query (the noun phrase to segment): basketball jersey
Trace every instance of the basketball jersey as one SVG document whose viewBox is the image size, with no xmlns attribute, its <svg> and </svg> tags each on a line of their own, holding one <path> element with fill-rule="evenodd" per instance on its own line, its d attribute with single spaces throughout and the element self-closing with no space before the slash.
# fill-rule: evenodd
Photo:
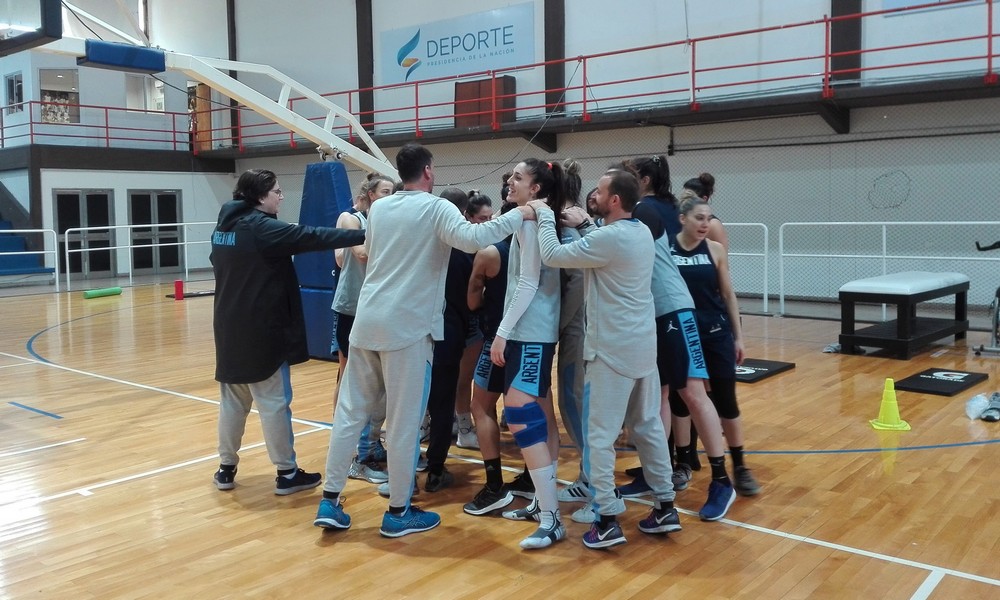
<svg viewBox="0 0 1000 600">
<path fill-rule="evenodd" d="M 510 240 L 503 240 L 494 244 L 500 255 L 500 267 L 496 276 L 486 280 L 483 298 L 483 310 L 480 317 L 481 328 L 486 338 L 491 338 L 495 336 L 503 315 L 507 285 L 508 262 L 510 247 Z"/>
<path fill-rule="evenodd" d="M 332 306 L 333 310 L 339 313 L 353 316 L 357 314 L 358 299 L 367 268 L 366 262 L 359 260 L 349 248 L 345 248 L 343 264 L 338 278 Z M 362 231 L 367 228 L 367 217 L 366 213 L 360 211 L 350 213 L 359 219 Z"/>
<path fill-rule="evenodd" d="M 716 318 L 727 315 L 725 304 L 718 286 L 718 271 L 711 255 L 707 240 L 701 240 L 692 250 L 684 250 L 677 241 L 677 236 L 672 236 L 670 246 L 671 254 L 689 290 L 700 318 Z"/>
</svg>

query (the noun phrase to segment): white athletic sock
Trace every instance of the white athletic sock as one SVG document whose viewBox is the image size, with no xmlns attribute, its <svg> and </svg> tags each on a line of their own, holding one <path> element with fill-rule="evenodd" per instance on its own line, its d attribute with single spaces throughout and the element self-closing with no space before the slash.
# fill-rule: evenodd
<svg viewBox="0 0 1000 600">
<path fill-rule="evenodd" d="M 538 501 L 540 509 L 544 512 L 558 510 L 558 505 L 556 488 L 555 469 L 553 465 L 548 465 L 541 468 L 528 470 L 535 487 L 535 497 Z"/>
<path fill-rule="evenodd" d="M 559 511 L 549 511 L 543 510 L 539 515 L 539 524 L 540 528 L 550 530 L 554 528 L 555 524 L 560 518 Z"/>
</svg>

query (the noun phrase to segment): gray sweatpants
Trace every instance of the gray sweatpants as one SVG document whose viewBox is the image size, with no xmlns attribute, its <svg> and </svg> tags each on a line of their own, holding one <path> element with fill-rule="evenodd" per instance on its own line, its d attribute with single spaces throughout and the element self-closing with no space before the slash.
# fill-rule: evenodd
<svg viewBox="0 0 1000 600">
<path fill-rule="evenodd" d="M 588 476 L 595 503 L 599 514 L 609 516 L 621 514 L 626 510 L 624 501 L 615 494 L 615 464 L 616 454 L 614 444 L 624 424 L 629 427 L 630 439 L 635 445 L 648 483 L 656 500 L 673 502 L 675 495 L 671 479 L 672 473 L 665 431 L 660 415 L 660 385 L 658 373 L 655 369 L 646 377 L 635 379 L 621 375 L 599 358 L 586 364 L 583 425 L 586 442 L 583 454 L 584 469 Z"/>
<path fill-rule="evenodd" d="M 417 461 L 419 454 L 419 426 L 427 405 L 433 353 L 433 343 L 429 335 L 409 347 L 392 351 L 376 351 L 353 347 L 342 380 L 332 426 L 326 468 L 325 491 L 340 493 L 346 484 L 347 476 L 359 435 L 374 414 L 381 412 L 376 404 L 384 398 L 390 496 L 389 506 L 409 507 Z"/>
<path fill-rule="evenodd" d="M 279 471 L 297 468 L 293 439 L 290 404 L 292 400 L 289 364 L 283 363 L 276 372 L 263 381 L 249 384 L 220 384 L 221 394 L 218 428 L 220 462 L 227 465 L 236 465 L 239 461 L 239 453 L 248 415 L 255 401 L 262 427 L 265 444 L 270 460 Z"/>
</svg>

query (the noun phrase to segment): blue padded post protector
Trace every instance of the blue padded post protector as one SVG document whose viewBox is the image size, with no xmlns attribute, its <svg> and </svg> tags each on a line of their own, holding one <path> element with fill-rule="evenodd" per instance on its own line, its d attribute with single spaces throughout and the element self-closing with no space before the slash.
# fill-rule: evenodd
<svg viewBox="0 0 1000 600">
<path fill-rule="evenodd" d="M 302 225 L 334 227 L 341 212 L 349 210 L 354 205 L 346 168 L 339 161 L 307 164 L 298 223 Z M 335 266 L 334 251 L 327 251 L 303 253 L 295 256 L 294 261 L 300 286 L 314 288 L 335 289 L 335 282 L 332 273 Z"/>
</svg>

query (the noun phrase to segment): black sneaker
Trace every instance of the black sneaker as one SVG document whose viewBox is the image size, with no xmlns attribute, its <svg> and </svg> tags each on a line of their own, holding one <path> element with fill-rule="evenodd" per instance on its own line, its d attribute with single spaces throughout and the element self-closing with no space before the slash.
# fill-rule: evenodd
<svg viewBox="0 0 1000 600">
<path fill-rule="evenodd" d="M 734 477 L 733 482 L 734 488 L 738 494 L 745 496 L 754 496 L 760 493 L 761 487 L 748 468 L 744 466 L 734 468 Z"/>
<path fill-rule="evenodd" d="M 499 491 L 495 491 L 488 486 L 484 485 L 482 489 L 478 492 L 473 500 L 463 506 L 464 512 L 471 515 L 480 516 L 485 515 L 495 510 L 506 507 L 513 502 L 513 495 L 505 487 L 501 487 Z"/>
<path fill-rule="evenodd" d="M 284 476 L 289 473 L 279 471 L 276 480 L 275 495 L 288 495 L 316 487 L 322 482 L 322 476 L 318 473 L 308 473 L 300 468 L 294 470 L 294 475 L 291 479 Z"/>
<path fill-rule="evenodd" d="M 639 476 L 643 474 L 642 466 L 638 466 L 625 469 L 625 473 L 626 475 L 634 478 Z"/>
<path fill-rule="evenodd" d="M 234 480 L 237 469 L 236 466 L 220 465 L 219 469 L 214 476 L 214 481 L 218 490 L 230 490 L 234 488 L 235 484 Z"/>
<path fill-rule="evenodd" d="M 515 496 L 521 497 L 529 500 L 535 498 L 535 487 L 530 475 L 528 472 L 522 472 L 515 477 L 511 482 L 505 485 L 506 489 Z"/>
<path fill-rule="evenodd" d="M 435 492 L 451 486 L 454 482 L 454 477 L 445 467 L 440 474 L 429 473 L 426 478 L 424 491 L 431 492 Z"/>
</svg>

